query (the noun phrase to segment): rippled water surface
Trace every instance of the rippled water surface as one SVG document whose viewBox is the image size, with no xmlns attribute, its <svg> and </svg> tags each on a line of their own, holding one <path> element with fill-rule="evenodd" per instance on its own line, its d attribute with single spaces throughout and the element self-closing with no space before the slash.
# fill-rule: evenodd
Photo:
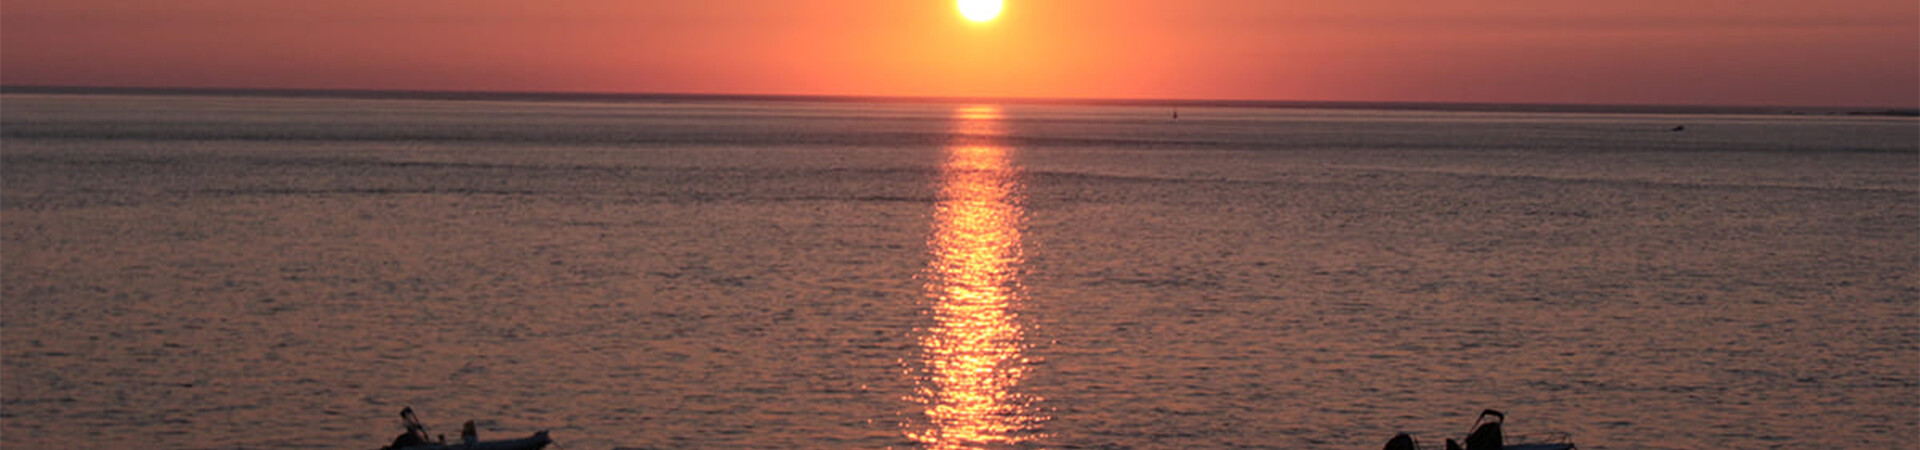
<svg viewBox="0 0 1920 450">
<path fill-rule="evenodd" d="M 378 448 L 399 432 L 394 413 L 410 404 L 437 434 L 475 418 L 484 439 L 548 429 L 567 448 L 1377 448 L 1400 430 L 1432 443 L 1462 434 L 1482 407 L 1507 410 L 1509 434 L 1569 433 L 1582 448 L 1891 448 L 1920 441 L 1920 127 L 1913 118 L 1512 113 L 1182 108 L 1178 121 L 1157 108 L 831 103 L 477 101 L 6 94 L 0 110 L 0 439 L 7 447 Z"/>
</svg>

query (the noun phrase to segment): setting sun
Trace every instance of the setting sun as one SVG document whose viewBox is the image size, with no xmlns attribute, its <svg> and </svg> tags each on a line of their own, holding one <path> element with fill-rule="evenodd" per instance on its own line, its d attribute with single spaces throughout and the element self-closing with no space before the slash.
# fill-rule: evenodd
<svg viewBox="0 0 1920 450">
<path fill-rule="evenodd" d="M 999 0 L 957 0 L 958 8 L 963 17 L 975 22 L 985 22 L 993 20 L 1002 10 L 1003 2 Z"/>
</svg>

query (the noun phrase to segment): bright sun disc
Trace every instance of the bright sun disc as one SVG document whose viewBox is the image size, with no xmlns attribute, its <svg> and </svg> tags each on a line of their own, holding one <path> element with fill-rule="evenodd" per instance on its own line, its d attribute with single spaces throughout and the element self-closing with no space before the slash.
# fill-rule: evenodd
<svg viewBox="0 0 1920 450">
<path fill-rule="evenodd" d="M 1000 0 L 958 0 L 957 4 L 962 16 L 971 21 L 978 22 L 985 22 L 994 19 L 1001 11 L 1003 2 Z"/>
</svg>

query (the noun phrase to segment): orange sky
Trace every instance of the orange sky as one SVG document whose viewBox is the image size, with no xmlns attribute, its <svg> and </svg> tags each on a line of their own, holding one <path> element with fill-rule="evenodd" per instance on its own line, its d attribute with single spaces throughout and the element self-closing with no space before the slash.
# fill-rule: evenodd
<svg viewBox="0 0 1920 450">
<path fill-rule="evenodd" d="M 1920 3 L 1913 0 L 1010 0 L 1000 19 L 984 26 L 963 21 L 948 0 L 327 0 L 0 0 L 0 83 L 12 85 L 149 86 L 859 95 L 1171 98 L 1298 100 L 1894 106 L 1920 106 Z"/>
</svg>

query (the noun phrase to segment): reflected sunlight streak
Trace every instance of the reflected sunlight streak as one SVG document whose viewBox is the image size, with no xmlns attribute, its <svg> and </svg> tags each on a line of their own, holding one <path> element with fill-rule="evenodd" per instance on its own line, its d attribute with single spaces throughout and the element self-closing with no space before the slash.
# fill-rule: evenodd
<svg viewBox="0 0 1920 450">
<path fill-rule="evenodd" d="M 989 444 L 1010 444 L 1038 439 L 1037 425 L 1046 419 L 1035 412 L 1036 397 L 1014 391 L 1031 363 L 1024 355 L 1023 332 L 1012 309 L 1020 294 L 1019 266 L 1022 261 L 1018 169 L 1008 162 L 1009 149 L 999 145 L 979 145 L 981 138 L 995 135 L 1001 117 L 997 108 L 975 106 L 956 110 L 956 132 L 966 144 L 950 146 L 942 172 L 942 187 L 930 248 L 933 258 L 927 290 L 933 301 L 929 311 L 935 323 L 921 335 L 922 363 L 917 400 L 924 405 L 928 424 L 908 435 L 931 448 L 965 448 Z"/>
</svg>

